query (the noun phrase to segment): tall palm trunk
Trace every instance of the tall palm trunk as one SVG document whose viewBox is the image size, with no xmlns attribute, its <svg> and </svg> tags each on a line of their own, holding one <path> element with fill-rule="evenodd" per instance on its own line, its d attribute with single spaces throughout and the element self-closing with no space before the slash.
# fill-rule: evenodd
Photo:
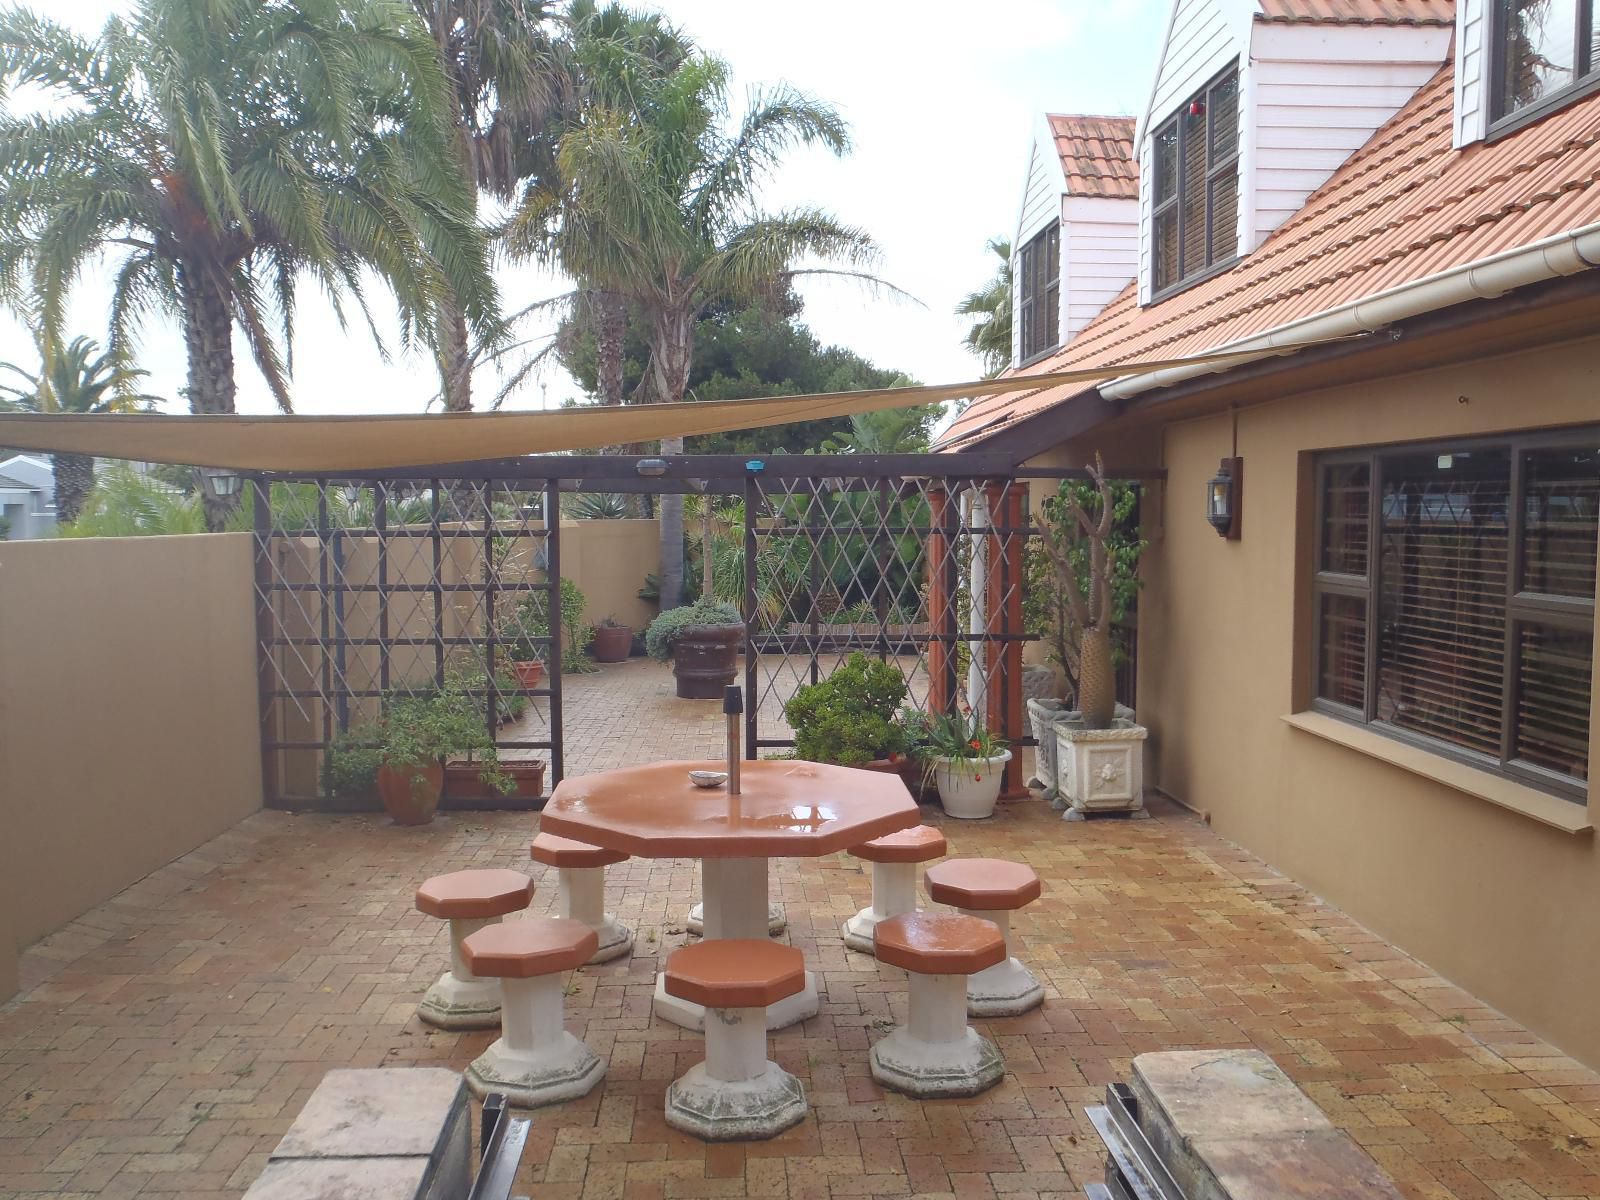
<svg viewBox="0 0 1600 1200">
<path fill-rule="evenodd" d="M 692 359 L 694 335 L 694 316 L 690 311 L 670 309 L 656 313 L 653 321 L 650 366 L 652 388 L 656 402 L 679 403 L 684 399 Z M 678 494 L 665 494 L 660 503 L 661 531 L 661 607 L 663 611 L 682 604 L 683 566 L 683 497 Z M 673 437 L 661 439 L 661 454 L 682 455 L 683 438 Z"/>
<path fill-rule="evenodd" d="M 214 271 L 180 264 L 177 271 L 183 314 L 183 325 L 187 356 L 187 392 L 191 412 L 198 414 L 232 414 L 235 410 L 236 389 L 232 343 L 232 295 Z M 221 531 L 239 503 L 239 497 L 219 497 L 202 487 L 202 499 L 208 531 Z"/>
<path fill-rule="evenodd" d="M 56 518 L 59 525 L 72 524 L 78 517 L 88 493 L 93 486 L 94 458 L 88 455 L 57 453 L 52 456 Z"/>
<path fill-rule="evenodd" d="M 441 342 L 439 351 L 442 393 L 445 411 L 464 412 L 472 410 L 472 360 L 469 334 L 466 319 L 454 295 L 448 295 L 441 302 Z"/>
</svg>

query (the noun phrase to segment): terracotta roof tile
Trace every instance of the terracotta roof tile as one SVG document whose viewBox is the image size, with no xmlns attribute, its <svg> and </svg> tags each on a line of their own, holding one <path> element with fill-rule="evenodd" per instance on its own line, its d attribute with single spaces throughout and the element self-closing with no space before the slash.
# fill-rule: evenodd
<svg viewBox="0 0 1600 1200">
<path fill-rule="evenodd" d="M 1279 23 L 1355 24 L 1361 25 L 1452 25 L 1455 17 L 1455 0 L 1258 0 L 1257 20 Z"/>
<path fill-rule="evenodd" d="M 1048 114 L 1047 118 L 1066 177 L 1069 194 L 1138 199 L 1137 161 L 1134 151 L 1135 120 L 1130 117 Z"/>
<path fill-rule="evenodd" d="M 1058 354 L 1031 365 L 1017 376 L 1096 364 L 1197 355 L 1423 278 L 1600 221 L 1600 94 L 1588 96 L 1505 138 L 1457 151 L 1452 146 L 1453 67 L 1447 64 L 1289 219 L 1234 268 L 1158 304 L 1141 308 L 1131 284 Z M 960 448 L 1083 391 L 1080 384 L 979 398 L 969 405 L 940 440 L 943 448 Z"/>
</svg>

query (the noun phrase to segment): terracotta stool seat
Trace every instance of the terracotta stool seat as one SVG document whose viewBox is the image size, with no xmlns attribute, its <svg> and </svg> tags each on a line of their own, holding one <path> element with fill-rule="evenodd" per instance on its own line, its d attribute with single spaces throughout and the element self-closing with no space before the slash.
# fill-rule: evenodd
<svg viewBox="0 0 1600 1200">
<path fill-rule="evenodd" d="M 1010 934 L 1010 913 L 1040 898 L 1042 888 L 1037 874 L 1027 865 L 998 859 L 950 859 L 929 868 L 924 877 L 928 894 L 935 902 L 950 905 L 967 914 L 994 922 L 1004 937 L 1009 951 L 1005 960 L 968 977 L 967 996 L 968 1014 L 982 1016 L 1005 1016 L 1021 1014 L 1043 1002 L 1043 988 L 1014 953 L 1015 946 Z"/>
<path fill-rule="evenodd" d="M 793 947 L 757 939 L 716 939 L 679 948 L 668 957 L 662 977 L 667 994 L 704 1006 L 708 1012 L 705 1024 L 706 1058 L 672 1083 L 667 1092 L 665 1114 L 668 1125 L 711 1141 L 747 1140 L 771 1137 L 803 1120 L 807 1107 L 801 1082 L 766 1058 L 766 1006 L 799 993 L 806 983 L 803 954 Z"/>
<path fill-rule="evenodd" d="M 882 1085 L 921 1098 L 975 1095 L 998 1083 L 1004 1074 L 1004 1063 L 996 1046 L 967 1025 L 967 977 L 1005 962 L 1007 940 L 994 922 L 978 917 L 945 912 L 914 912 L 883 919 L 875 928 L 877 959 L 908 971 L 909 1011 L 908 1021 L 874 1044 L 869 1055 L 872 1075 Z"/>
<path fill-rule="evenodd" d="M 555 868 L 558 873 L 559 911 L 561 916 L 582 922 L 597 933 L 597 946 L 589 961 L 597 964 L 628 954 L 634 943 L 634 932 L 604 910 L 604 868 L 629 860 L 629 855 L 541 831 L 530 845 L 530 856 L 533 861 Z"/>
<path fill-rule="evenodd" d="M 846 947 L 865 953 L 874 953 L 874 929 L 878 922 L 916 909 L 916 864 L 943 857 L 947 849 L 946 839 L 938 829 L 923 824 L 866 842 L 849 850 L 851 856 L 873 863 L 872 903 L 844 922 L 842 932 Z"/>
<path fill-rule="evenodd" d="M 462 953 L 462 942 L 470 934 L 500 920 L 504 915 L 527 908 L 535 891 L 531 878 L 509 869 L 469 869 L 431 877 L 415 890 L 415 905 L 422 913 L 450 921 L 451 966 L 428 990 L 418 1008 L 418 1018 L 434 1026 L 449 1029 L 495 1028 L 500 1024 L 501 990 L 495 981 L 476 978 Z"/>
<path fill-rule="evenodd" d="M 563 974 L 582 965 L 593 955 L 598 939 L 594 931 L 581 922 L 563 918 L 535 917 L 486 927 L 464 939 L 463 952 L 471 969 L 478 975 L 497 978 L 504 993 L 502 1035 L 465 1070 L 466 1083 L 476 1096 L 502 1091 L 514 1105 L 533 1107 L 576 1098 L 588 1093 L 605 1074 L 604 1062 L 584 1043 L 563 1028 Z"/>
</svg>

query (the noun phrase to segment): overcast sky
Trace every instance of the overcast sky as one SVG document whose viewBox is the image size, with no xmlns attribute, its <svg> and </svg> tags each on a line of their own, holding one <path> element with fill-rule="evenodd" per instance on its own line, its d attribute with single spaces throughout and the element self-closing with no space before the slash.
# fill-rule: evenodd
<svg viewBox="0 0 1600 1200">
<path fill-rule="evenodd" d="M 823 342 L 846 345 L 875 363 L 932 383 L 976 378 L 980 367 L 960 344 L 965 326 L 952 309 L 994 269 L 986 240 L 1013 234 L 1028 149 L 1039 113 L 1051 111 L 1138 115 L 1144 103 L 1166 12 L 1166 0 L 1004 0 L 986 5 L 902 0 L 672 0 L 659 6 L 704 46 L 732 64 L 738 101 L 747 89 L 785 81 L 837 105 L 851 125 L 855 149 L 842 161 L 820 152 L 795 154 L 765 189 L 766 207 L 819 205 L 874 235 L 883 250 L 879 273 L 917 298 L 920 304 L 877 299 L 848 284 L 821 280 L 805 284 L 805 320 Z M 326 306 L 305 289 L 295 345 L 294 401 L 298 412 L 418 412 L 436 390 L 434 371 L 420 355 L 381 360 L 363 324 L 342 332 Z M 185 368 L 181 341 L 173 325 L 157 320 L 144 331 L 141 362 L 152 374 L 146 385 L 176 410 Z M 73 330 L 103 339 L 108 288 L 103 271 L 83 278 L 72 309 Z M 111 13 L 132 8 L 127 0 L 34 0 L 34 6 L 90 33 Z M 502 274 L 506 310 L 567 290 L 563 281 L 525 269 Z M 579 393 L 572 381 L 553 368 L 528 383 L 510 407 L 554 407 Z M 236 338 L 240 412 L 273 411 L 266 389 Z M 28 363 L 33 357 L 32 341 L 16 322 L 0 316 L 0 359 Z M 495 391 L 492 370 L 479 377 L 479 396 Z"/>
</svg>

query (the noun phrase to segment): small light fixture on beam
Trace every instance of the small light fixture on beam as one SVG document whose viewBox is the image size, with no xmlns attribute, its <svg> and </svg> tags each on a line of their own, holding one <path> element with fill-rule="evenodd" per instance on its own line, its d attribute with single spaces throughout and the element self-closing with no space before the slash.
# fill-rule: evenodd
<svg viewBox="0 0 1600 1200">
<path fill-rule="evenodd" d="M 638 461 L 636 467 L 638 474 L 645 477 L 659 477 L 665 475 L 668 469 L 668 464 L 664 458 L 646 458 Z"/>
<path fill-rule="evenodd" d="M 1218 473 L 1207 482 L 1207 520 L 1221 537 L 1236 541 L 1240 536 L 1241 495 L 1242 485 L 1242 457 L 1226 457 L 1221 460 Z"/>
<path fill-rule="evenodd" d="M 242 483 L 242 477 L 232 470 L 221 468 L 201 468 L 200 472 L 213 495 L 219 498 L 231 498 L 239 493 Z"/>
</svg>

